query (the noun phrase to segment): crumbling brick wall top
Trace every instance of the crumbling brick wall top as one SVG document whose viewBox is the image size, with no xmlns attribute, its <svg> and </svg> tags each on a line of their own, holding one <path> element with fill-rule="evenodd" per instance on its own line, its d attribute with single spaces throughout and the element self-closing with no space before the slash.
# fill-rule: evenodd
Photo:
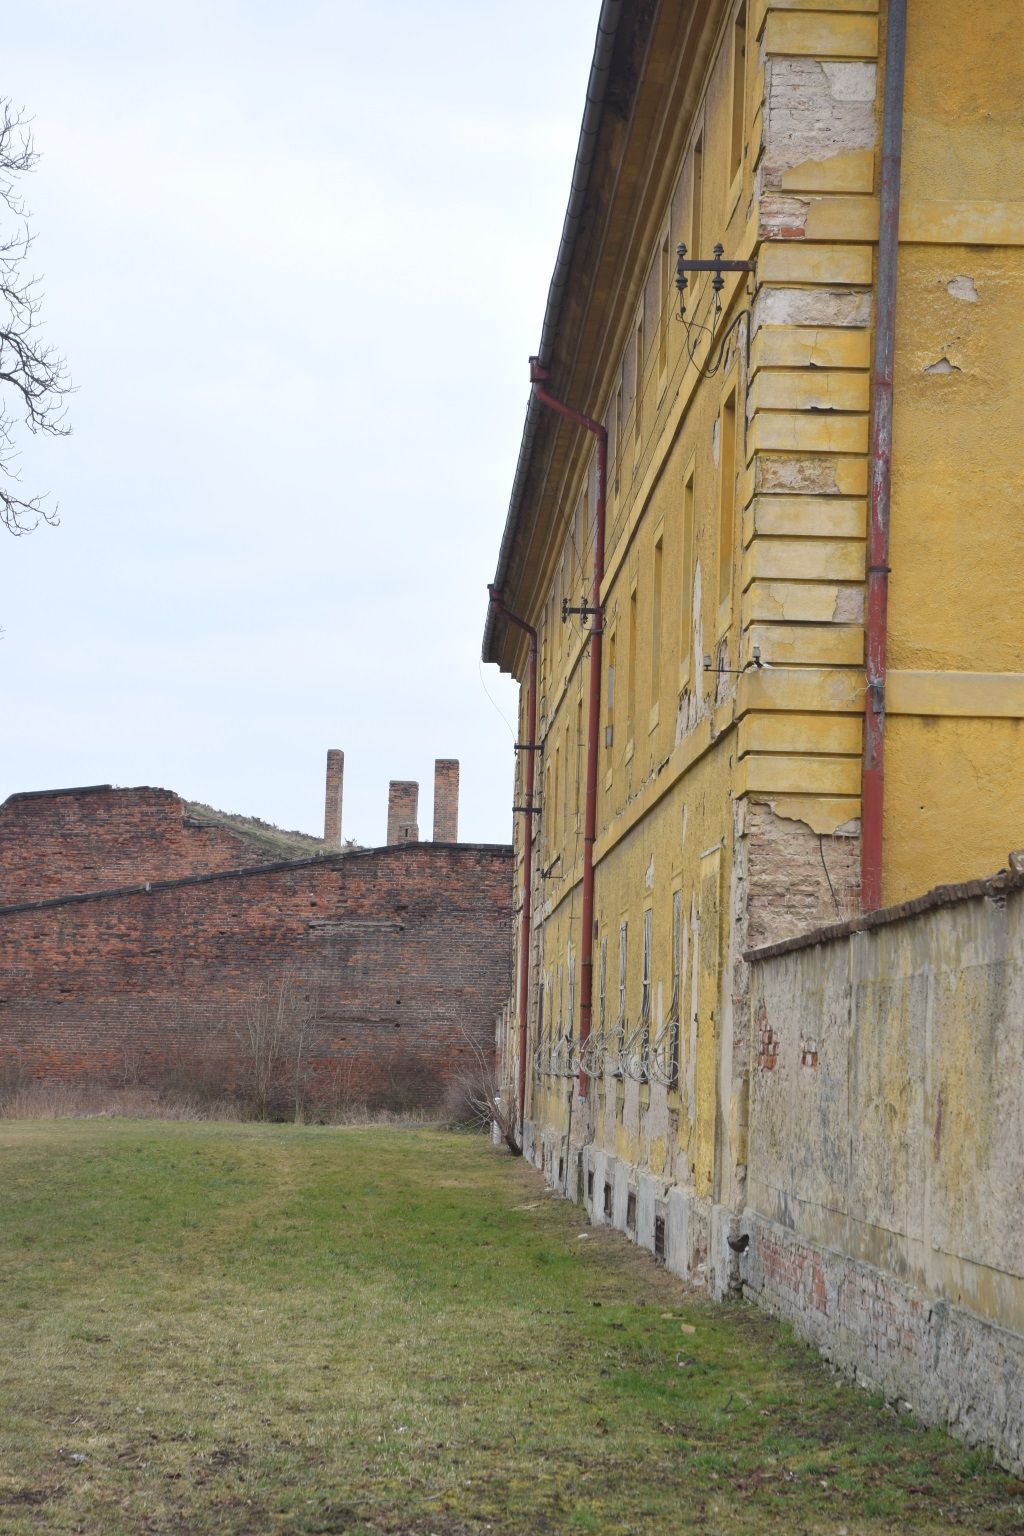
<svg viewBox="0 0 1024 1536">
<path fill-rule="evenodd" d="M 14 793 L 0 805 L 0 906 L 84 892 L 117 888 L 225 869 L 241 868 L 309 854 L 320 845 L 319 841 L 225 818 L 208 808 L 189 805 L 171 791 L 147 786 L 119 789 L 106 784 L 57 790 Z"/>
</svg>

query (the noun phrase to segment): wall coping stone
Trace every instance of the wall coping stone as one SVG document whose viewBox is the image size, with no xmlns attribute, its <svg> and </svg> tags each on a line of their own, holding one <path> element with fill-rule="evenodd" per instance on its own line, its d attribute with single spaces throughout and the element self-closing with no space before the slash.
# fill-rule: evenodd
<svg viewBox="0 0 1024 1536">
<path fill-rule="evenodd" d="M 511 859 L 513 852 L 511 845 L 460 843 L 415 842 L 319 853 L 309 857 L 197 874 L 164 880 L 43 899 L 0 907 L 0 917 L 28 911 L 35 911 L 138 894 L 152 894 L 168 890 L 220 881 L 290 872 L 307 867 L 377 858 L 431 857 L 440 853 L 482 854 Z"/>
</svg>

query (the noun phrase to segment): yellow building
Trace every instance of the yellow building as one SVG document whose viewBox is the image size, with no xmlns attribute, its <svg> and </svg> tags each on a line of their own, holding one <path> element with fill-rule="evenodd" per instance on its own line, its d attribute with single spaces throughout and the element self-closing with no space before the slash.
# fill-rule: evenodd
<svg viewBox="0 0 1024 1536">
<path fill-rule="evenodd" d="M 938 883 L 989 874 L 1024 837 L 1024 510 L 1020 466 L 1024 387 L 1016 358 L 1024 331 L 1024 50 L 1018 1 L 911 0 L 901 59 L 903 0 L 604 0 L 580 143 L 484 640 L 484 657 L 523 682 L 515 821 L 522 916 L 527 822 L 531 823 L 529 931 L 505 1054 L 506 1093 L 514 1103 L 523 1037 L 524 1147 L 571 1196 L 721 1290 L 732 1273 L 727 1239 L 745 1202 L 747 1087 L 752 1051 L 745 950 L 859 911 L 863 860 L 868 905 L 903 901 Z M 607 435 L 607 493 L 600 539 L 599 430 Z M 536 630 L 536 731 L 530 725 L 530 629 Z M 871 674 L 865 677 L 865 593 L 871 585 Z M 545 393 L 592 418 L 588 427 L 549 407 Z M 886 400 L 893 400 L 890 513 Z M 865 718 L 877 736 L 865 781 Z M 886 389 L 887 338 L 894 336 L 893 391 Z M 594 798 L 594 840 L 587 844 L 587 784 Z M 596 655 L 598 714 L 592 717 L 590 667 Z"/>
</svg>

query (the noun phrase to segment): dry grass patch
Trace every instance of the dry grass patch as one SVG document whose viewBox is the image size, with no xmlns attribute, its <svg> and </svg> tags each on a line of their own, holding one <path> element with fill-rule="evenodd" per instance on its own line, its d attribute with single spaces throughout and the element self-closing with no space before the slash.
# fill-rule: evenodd
<svg viewBox="0 0 1024 1536">
<path fill-rule="evenodd" d="M 161 1089 L 138 1086 L 115 1086 L 55 1078 L 35 1079 L 25 1076 L 0 1085 L 0 1124 L 5 1120 L 46 1120 L 76 1118 L 101 1118 L 147 1120 L 242 1122 L 258 1118 L 252 1107 L 244 1101 L 171 1088 Z M 418 1111 L 393 1111 L 355 1105 L 337 1107 L 318 1116 L 317 1123 L 344 1126 L 384 1125 L 389 1126 L 418 1127 L 440 1123 Z"/>
</svg>

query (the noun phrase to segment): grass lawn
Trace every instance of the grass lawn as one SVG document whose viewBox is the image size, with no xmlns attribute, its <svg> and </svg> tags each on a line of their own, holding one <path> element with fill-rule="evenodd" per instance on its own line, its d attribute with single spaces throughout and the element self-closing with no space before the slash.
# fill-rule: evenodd
<svg viewBox="0 0 1024 1536">
<path fill-rule="evenodd" d="M 710 1305 L 611 1232 L 586 1229 L 579 1210 L 546 1195 L 536 1173 L 475 1139 L 435 1131 L 70 1120 L 0 1123 L 0 1533 L 345 1533 L 349 1536 L 665 1532 L 730 1533 L 1024 1531 L 1024 1486 L 938 1432 L 926 1432 L 830 1376 L 813 1354 L 749 1307 Z"/>
</svg>

